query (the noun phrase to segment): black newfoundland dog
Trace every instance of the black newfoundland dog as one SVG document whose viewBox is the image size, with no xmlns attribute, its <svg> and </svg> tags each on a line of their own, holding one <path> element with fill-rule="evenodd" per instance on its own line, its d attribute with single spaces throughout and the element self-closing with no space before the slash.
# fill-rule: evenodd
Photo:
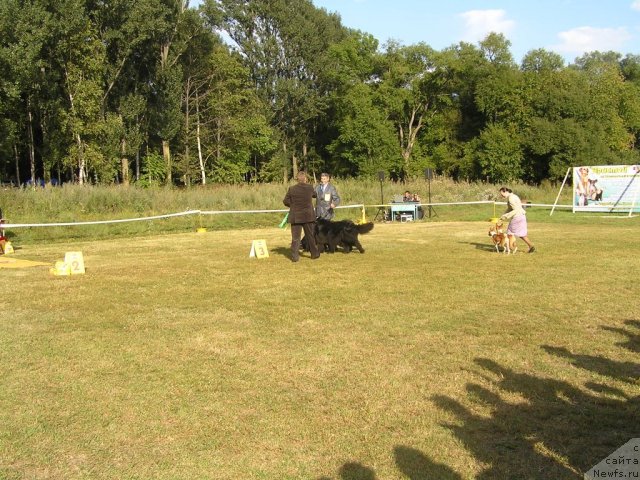
<svg viewBox="0 0 640 480">
<path fill-rule="evenodd" d="M 315 233 L 316 241 L 321 251 L 325 250 L 333 254 L 339 244 L 347 254 L 355 247 L 361 253 L 365 252 L 358 238 L 358 234 L 365 234 L 371 231 L 375 225 L 371 222 L 359 225 L 350 220 L 332 221 L 321 219 L 316 220 Z M 305 251 L 309 250 L 306 238 L 302 238 L 302 246 Z"/>
</svg>

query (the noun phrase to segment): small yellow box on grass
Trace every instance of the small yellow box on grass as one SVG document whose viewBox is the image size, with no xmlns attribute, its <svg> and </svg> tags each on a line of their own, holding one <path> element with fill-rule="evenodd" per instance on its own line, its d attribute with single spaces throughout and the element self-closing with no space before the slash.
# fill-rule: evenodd
<svg viewBox="0 0 640 480">
<path fill-rule="evenodd" d="M 50 273 L 57 276 L 66 276 L 71 275 L 71 266 L 67 263 L 63 261 L 56 261 L 54 267 L 50 269 Z"/>
<path fill-rule="evenodd" d="M 78 251 L 72 252 L 66 252 L 64 262 L 68 264 L 70 268 L 70 274 L 72 275 L 85 273 L 85 267 L 82 252 Z"/>
<path fill-rule="evenodd" d="M 0 253 L 5 254 L 10 254 L 14 253 L 14 249 L 10 241 L 4 240 L 0 240 Z"/>
<path fill-rule="evenodd" d="M 251 246 L 249 257 L 252 258 L 268 258 L 269 254 L 266 242 L 263 238 L 259 240 L 253 240 Z"/>
<path fill-rule="evenodd" d="M 50 269 L 50 273 L 57 276 L 62 276 L 84 274 L 85 270 L 84 261 L 82 252 L 76 251 L 78 252 L 66 252 L 64 261 L 56 261 L 54 267 Z"/>
</svg>

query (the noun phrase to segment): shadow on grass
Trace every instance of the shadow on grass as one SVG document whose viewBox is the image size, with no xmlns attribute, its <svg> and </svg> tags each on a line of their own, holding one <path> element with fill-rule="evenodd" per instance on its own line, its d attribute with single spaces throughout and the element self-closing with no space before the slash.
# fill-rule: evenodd
<svg viewBox="0 0 640 480">
<path fill-rule="evenodd" d="M 499 389 L 522 397 L 524 401 L 506 402 L 498 395 L 478 385 L 467 385 L 469 396 L 492 411 L 491 417 L 475 413 L 457 401 L 446 397 L 437 397 L 433 399 L 439 407 L 455 415 L 459 423 L 446 425 L 481 463 L 489 465 L 476 479 L 508 478 L 563 479 L 578 479 L 586 471 L 620 446 L 638 434 L 637 423 L 640 405 L 639 396 L 633 399 L 621 398 L 611 399 L 585 392 L 564 381 L 540 378 L 503 367 L 488 359 L 479 359 L 475 362 L 494 376 L 492 381 Z"/>
<path fill-rule="evenodd" d="M 360 464 L 358 463 L 350 462 L 344 464 L 340 469 L 340 478 L 344 480 L 376 480 L 376 475 L 373 469 Z"/>
<path fill-rule="evenodd" d="M 617 333 L 627 337 L 627 341 L 623 343 L 617 343 L 616 345 L 620 346 L 629 350 L 636 353 L 640 353 L 640 321 L 636 320 L 628 320 L 623 323 L 632 328 L 638 329 L 638 332 L 635 332 L 629 329 L 625 328 L 617 328 L 605 326 L 601 327 L 605 330 Z"/>
<path fill-rule="evenodd" d="M 636 383 L 640 375 L 640 364 L 632 362 L 621 362 L 609 359 L 599 356 L 580 354 L 574 354 L 565 348 L 561 347 L 543 346 L 544 350 L 553 355 L 567 359 L 573 366 L 596 373 L 600 375 L 611 377 L 630 383 Z"/>
<path fill-rule="evenodd" d="M 418 450 L 404 446 L 395 446 L 394 451 L 396 464 L 400 472 L 409 480 L 462 480 L 462 477 L 445 465 L 437 464 L 432 461 L 424 454 Z M 359 463 L 349 462 L 342 465 L 339 471 L 339 480 L 379 480 L 373 469 Z M 333 480 L 329 477 L 321 477 L 316 480 Z"/>
<path fill-rule="evenodd" d="M 394 449 L 395 460 L 398 468 L 409 480 L 461 480 L 461 476 L 447 466 L 433 462 L 429 457 L 420 451 L 410 447 L 402 446 L 396 446 Z"/>
<path fill-rule="evenodd" d="M 458 242 L 458 243 L 475 246 L 476 249 L 479 250 L 496 253 L 496 251 L 495 246 L 489 243 L 467 242 Z"/>
<path fill-rule="evenodd" d="M 374 470 L 359 463 L 353 462 L 344 463 L 339 470 L 340 480 L 377 480 L 377 478 Z M 320 477 L 316 480 L 334 480 L 330 477 Z"/>
<path fill-rule="evenodd" d="M 287 247 L 276 247 L 270 250 L 271 253 L 279 255 L 286 257 L 290 259 L 291 257 L 291 249 Z"/>
<path fill-rule="evenodd" d="M 639 433 L 640 396 L 630 396 L 620 389 L 604 383 L 586 382 L 583 389 L 565 381 L 540 377 L 515 371 L 487 358 L 479 358 L 474 361 L 483 370 L 482 374 L 491 384 L 491 389 L 475 384 L 467 385 L 468 398 L 473 405 L 469 407 L 454 399 L 442 396 L 434 397 L 436 405 L 455 416 L 457 422 L 446 425 L 463 443 L 479 462 L 489 466 L 475 478 L 482 479 L 508 478 L 563 479 L 581 479 L 583 473 Z M 572 352 L 563 347 L 542 346 L 543 350 L 552 355 L 565 359 L 573 366 L 610 379 L 636 384 L 640 375 L 640 363 L 622 362 L 602 357 Z M 491 412 L 490 417 L 475 412 L 474 405 Z M 634 346 L 636 332 L 624 330 Z M 624 322 L 632 328 L 640 327 L 636 320 Z M 503 399 L 506 394 L 513 399 L 507 401 Z"/>
<path fill-rule="evenodd" d="M 476 459 L 484 469 L 473 478 L 481 480 L 506 479 L 582 479 L 585 472 L 632 438 L 640 436 L 640 395 L 629 395 L 619 388 L 607 384 L 606 378 L 602 382 L 587 382 L 581 387 L 562 380 L 541 377 L 507 368 L 488 358 L 477 358 L 473 361 L 480 369 L 480 375 L 490 385 L 466 384 L 467 396 L 464 404 L 457 399 L 438 395 L 431 399 L 440 408 L 453 416 L 453 422 L 444 424 Z M 563 359 L 575 367 L 615 381 L 622 381 L 637 385 L 640 377 L 640 364 L 579 353 L 573 353 L 562 347 L 541 346 L 548 354 Z M 443 479 L 448 480 L 461 480 L 462 476 L 446 465 L 436 463 L 426 454 L 411 447 L 398 445 L 393 449 L 398 470 L 411 480 Z M 375 480 L 377 474 L 371 469 L 356 463 L 346 463 L 340 470 L 341 480 Z M 625 322 L 629 329 L 607 329 L 627 336 L 630 341 L 618 345 L 636 353 L 640 321 L 629 320 Z"/>
<path fill-rule="evenodd" d="M 287 247 L 274 247 L 276 248 L 270 249 L 270 253 L 277 254 L 275 255 L 280 255 L 289 259 L 291 258 L 291 249 Z M 349 252 L 339 247 L 334 254 L 347 254 L 352 253 L 359 254 L 358 250 L 354 250 L 354 252 Z M 310 254 L 308 251 L 304 251 L 300 250 L 300 258 L 305 258 L 310 259 Z M 321 252 L 321 256 L 324 255 L 334 255 L 325 251 L 326 252 Z"/>
</svg>

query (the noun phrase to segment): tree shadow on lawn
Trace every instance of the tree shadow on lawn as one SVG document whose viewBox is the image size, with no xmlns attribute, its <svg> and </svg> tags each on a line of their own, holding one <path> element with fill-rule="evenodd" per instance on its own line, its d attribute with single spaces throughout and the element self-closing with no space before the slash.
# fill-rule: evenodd
<svg viewBox="0 0 640 480">
<path fill-rule="evenodd" d="M 640 321 L 636 320 L 626 320 L 624 323 L 630 327 L 638 329 L 638 332 L 635 332 L 629 329 L 623 328 L 617 328 L 605 326 L 602 327 L 604 330 L 613 332 L 618 333 L 627 337 L 627 341 L 623 343 L 617 343 L 616 345 L 620 346 L 629 350 L 635 353 L 640 353 Z"/>
<path fill-rule="evenodd" d="M 438 464 L 430 460 L 428 456 L 413 448 L 405 446 L 395 446 L 394 451 L 396 464 L 399 470 L 404 476 L 410 480 L 462 480 L 462 477 L 445 465 Z M 379 480 L 373 469 L 359 463 L 349 462 L 342 465 L 339 471 L 339 476 L 340 480 Z M 321 477 L 317 480 L 333 480 L 329 477 Z"/>
<path fill-rule="evenodd" d="M 396 464 L 399 470 L 410 480 L 460 480 L 463 478 L 448 466 L 433 462 L 428 456 L 416 449 L 405 446 L 395 446 L 394 451 Z"/>
<path fill-rule="evenodd" d="M 624 396 L 612 399 L 577 388 L 567 382 L 551 379 L 540 378 L 503 367 L 488 359 L 477 359 L 476 363 L 492 375 L 491 382 L 502 391 L 517 394 L 525 401 L 506 402 L 497 394 L 479 385 L 467 385 L 467 391 L 474 402 L 483 404 L 493 412 L 490 417 L 476 414 L 456 400 L 440 396 L 434 399 L 438 406 L 454 414 L 461 423 L 447 425 L 481 463 L 489 465 L 476 479 L 511 478 L 560 479 L 580 479 L 584 472 L 638 434 L 637 419 L 640 413 L 640 397 L 628 398 Z"/>
<path fill-rule="evenodd" d="M 573 366 L 596 373 L 600 375 L 615 378 L 631 384 L 635 383 L 640 376 L 640 364 L 632 362 L 622 362 L 609 359 L 599 356 L 572 353 L 563 347 L 542 346 L 544 350 L 553 355 L 567 359 Z"/>
<path fill-rule="evenodd" d="M 353 462 L 344 463 L 339 470 L 339 475 L 342 480 L 376 480 L 376 475 L 374 470 L 359 463 Z M 316 480 L 332 480 L 332 477 L 320 477 Z"/>
<path fill-rule="evenodd" d="M 340 478 L 344 480 L 376 480 L 376 475 L 374 470 L 359 463 L 350 462 L 344 464 L 340 469 Z"/>
<path fill-rule="evenodd" d="M 468 406 L 455 399 L 444 396 L 436 396 L 432 399 L 438 407 L 454 416 L 455 420 L 444 425 L 457 437 L 484 468 L 475 478 L 479 480 L 508 479 L 582 479 L 584 473 L 632 438 L 640 436 L 640 395 L 632 396 L 613 386 L 596 382 L 585 382 L 582 388 L 562 380 L 541 377 L 507 368 L 488 358 L 475 358 L 474 363 L 481 369 L 479 375 L 488 382 L 491 388 L 472 383 L 466 385 Z M 638 385 L 639 364 L 571 352 L 561 347 L 541 346 L 548 354 L 564 359 L 573 366 L 613 380 Z M 397 469 L 411 480 L 461 480 L 462 476 L 446 465 L 435 463 L 427 454 L 407 446 L 395 446 L 394 451 Z M 376 480 L 376 474 L 371 468 L 355 463 L 346 463 L 340 470 L 341 480 Z M 622 332 L 630 338 L 631 348 L 626 344 L 619 345 L 634 351 L 637 334 L 630 329 L 640 329 L 640 321 L 630 320 L 624 323 L 631 328 Z M 476 412 L 474 406 L 491 411 L 490 415 Z M 517 399 L 505 400 L 503 394 Z"/>
<path fill-rule="evenodd" d="M 455 415 L 458 422 L 447 425 L 482 464 L 490 465 L 476 479 L 510 478 L 561 479 L 581 479 L 584 472 L 640 433 L 640 396 L 629 396 L 619 389 L 599 382 L 586 382 L 583 389 L 565 381 L 539 377 L 504 367 L 487 358 L 479 358 L 474 362 L 483 369 L 485 377 L 495 388 L 490 389 L 474 384 L 466 385 L 471 402 L 490 408 L 491 416 L 479 415 L 456 400 L 441 395 L 433 399 L 439 407 Z M 543 350 L 552 355 L 565 359 L 573 366 L 618 381 L 637 384 L 640 373 L 640 363 L 622 362 L 602 357 L 573 353 L 562 347 L 542 346 Z M 495 390 L 516 395 L 524 400 L 506 402 Z M 627 325 L 637 328 L 637 321 L 627 321 Z"/>
</svg>

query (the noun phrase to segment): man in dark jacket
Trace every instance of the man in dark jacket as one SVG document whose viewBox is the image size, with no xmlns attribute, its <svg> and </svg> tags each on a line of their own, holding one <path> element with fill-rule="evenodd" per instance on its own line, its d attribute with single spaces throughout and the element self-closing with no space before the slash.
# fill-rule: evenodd
<svg viewBox="0 0 640 480">
<path fill-rule="evenodd" d="M 291 260 L 296 263 L 299 259 L 299 253 L 302 229 L 308 241 L 312 259 L 317 259 L 320 255 L 315 239 L 314 228 L 316 217 L 312 199 L 316 197 L 316 193 L 313 187 L 308 182 L 307 176 L 305 172 L 300 171 L 297 175 L 297 184 L 289 188 L 283 200 L 284 205 L 290 208 L 288 217 L 288 221 L 291 225 L 291 233 L 292 237 L 291 248 Z"/>
</svg>

